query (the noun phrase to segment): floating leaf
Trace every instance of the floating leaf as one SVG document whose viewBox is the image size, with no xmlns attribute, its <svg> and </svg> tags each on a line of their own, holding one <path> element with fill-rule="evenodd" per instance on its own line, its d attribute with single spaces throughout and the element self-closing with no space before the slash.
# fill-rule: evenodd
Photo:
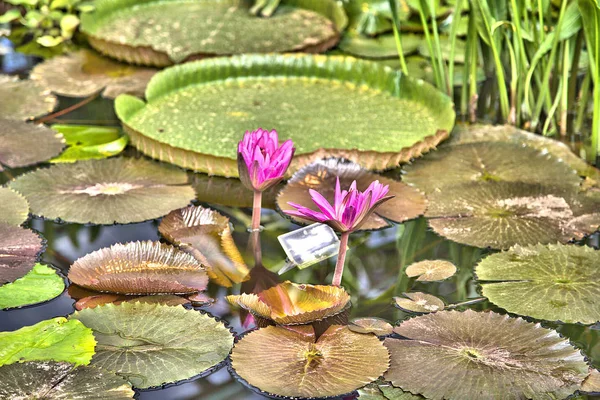
<svg viewBox="0 0 600 400">
<path fill-rule="evenodd" d="M 391 225 L 385 220 L 390 220 L 398 223 L 418 217 L 425 211 L 426 205 L 425 197 L 417 190 L 403 183 L 368 171 L 354 163 L 334 158 L 315 162 L 301 169 L 290 179 L 277 198 L 277 205 L 283 212 L 296 209 L 287 203 L 293 202 L 314 210 L 318 210 L 309 193 L 309 189 L 313 189 L 322 194 L 333 205 L 337 177 L 339 177 L 341 189 L 346 189 L 356 180 L 358 190 L 365 191 L 374 180 L 379 180 L 382 184 L 389 185 L 389 195 L 396 196 L 377 208 L 360 228 L 364 230 L 384 228 Z M 290 217 L 296 222 L 310 225 L 310 221 L 296 217 Z"/>
<path fill-rule="evenodd" d="M 216 366 L 226 358 L 233 344 L 233 337 L 227 327 L 208 315 L 178 306 L 174 307 L 156 304 L 132 303 L 126 302 L 119 305 L 111 304 L 75 312 L 70 318 L 81 321 L 93 330 L 98 343 L 91 364 L 102 369 L 114 371 L 128 379 L 135 387 L 143 389 L 190 378 L 200 374 Z"/>
<path fill-rule="evenodd" d="M 393 331 L 409 340 L 386 339 L 385 344 L 391 354 L 391 367 L 383 377 L 395 386 L 430 399 L 464 399 L 482 396 L 491 399 L 532 399 L 565 398 L 580 388 L 588 368 L 582 355 L 555 331 L 543 328 L 538 324 L 529 323 L 520 318 L 512 318 L 492 312 L 483 313 L 468 310 L 464 312 L 445 311 L 413 318 L 400 324 Z M 406 368 L 410 365 L 419 367 Z"/>
<path fill-rule="evenodd" d="M 87 365 L 94 354 L 94 348 L 96 344 L 92 331 L 79 321 L 67 320 L 63 316 L 43 321 L 31 326 L 27 326 L 12 332 L 0 332 L 0 366 L 17 362 L 50 360 L 70 362 L 76 365 Z"/>
<path fill-rule="evenodd" d="M 24 167 L 45 161 L 59 154 L 62 150 L 64 146 L 64 142 L 58 133 L 44 126 L 20 121 L 4 119 L 0 117 L 0 172 L 4 167 L 13 168 Z"/>
<path fill-rule="evenodd" d="M 488 256 L 476 266 L 475 272 L 482 288 L 482 294 L 492 302 L 512 313 L 545 320 L 558 320 L 569 323 L 579 323 L 590 324 L 600 321 L 600 285 L 598 267 L 600 263 L 600 251 L 584 246 L 551 244 L 523 247 L 518 245 L 506 251 Z"/>
<path fill-rule="evenodd" d="M 352 320 L 348 325 L 348 327 L 351 331 L 365 334 L 370 333 L 374 334 L 378 336 L 383 336 L 388 335 L 392 333 L 393 329 L 392 325 L 383 319 L 371 317 L 365 317 Z"/>
<path fill-rule="evenodd" d="M 19 80 L 18 78 L 5 75 L 0 75 L 0 98 L 5 99 L 10 99 L 10 101 L 4 101 L 0 102 L 0 118 L 16 120 L 27 120 L 44 115 L 53 111 L 57 104 L 57 99 L 47 90 L 37 83 L 31 80 Z M 4 125 L 3 121 L 0 125 Z"/>
<path fill-rule="evenodd" d="M 249 333 L 235 345 L 231 355 L 231 366 L 238 375 L 252 386 L 273 395 L 308 398 L 317 397 L 337 396 L 351 392 L 377 379 L 388 367 L 388 353 L 376 336 L 356 333 L 343 326 L 333 325 L 317 339 L 311 326 L 291 329 L 280 327 L 266 327 Z M 286 377 L 279 380 L 275 377 Z"/>
<path fill-rule="evenodd" d="M 443 301 L 435 296 L 420 292 L 403 293 L 406 298 L 398 297 L 394 297 L 396 306 L 405 311 L 412 313 L 429 313 L 444 310 L 445 306 Z"/>
<path fill-rule="evenodd" d="M 55 362 L 28 362 L 0 367 L 0 379 L 3 383 L 0 387 L 0 398 L 9 399 L 33 399 L 56 400 L 72 399 L 91 400 L 124 400 L 133 399 L 134 393 L 129 383 L 119 376 L 111 372 L 92 367 L 86 367 L 82 366 L 74 368 L 72 364 Z"/>
<path fill-rule="evenodd" d="M 107 304 L 113 304 L 117 305 L 126 302 L 136 302 L 152 304 L 159 304 L 169 306 L 186 305 L 191 303 L 189 299 L 175 295 L 162 295 L 140 296 L 133 296 L 110 294 L 100 294 L 98 295 L 90 296 L 79 299 L 74 306 L 76 310 L 80 311 L 87 308 L 93 308 Z"/>
<path fill-rule="evenodd" d="M 377 381 L 368 385 L 363 388 L 358 390 L 360 400 L 415 400 L 424 399 L 424 397 L 407 392 L 395 387 L 388 382 Z"/>
<path fill-rule="evenodd" d="M 4 223 L 17 226 L 22 224 L 28 217 L 29 206 L 25 198 L 19 194 L 8 188 L 0 187 L 0 223 Z"/>
<path fill-rule="evenodd" d="M 588 377 L 584 381 L 582 386 L 581 391 L 588 393 L 600 393 L 600 371 L 595 369 L 591 369 Z"/>
<path fill-rule="evenodd" d="M 160 217 L 175 209 L 186 206 L 194 197 L 194 190 L 187 184 L 188 178 L 184 171 L 142 159 L 123 158 L 84 161 L 73 164 L 58 164 L 46 169 L 41 169 L 22 175 L 10 184 L 11 188 L 24 195 L 29 202 L 31 213 L 51 219 L 61 219 L 67 222 L 105 224 L 139 222 Z"/>
<path fill-rule="evenodd" d="M 381 35 L 372 38 L 363 36 L 358 34 L 348 33 L 340 41 L 339 48 L 344 52 L 360 58 L 375 59 L 398 58 L 398 52 L 394 35 L 390 34 Z M 401 39 L 403 54 L 409 54 L 415 52 L 419 47 L 423 39 L 421 35 L 403 34 Z"/>
<path fill-rule="evenodd" d="M 576 188 L 553 187 L 515 182 L 495 182 L 491 181 L 458 185 L 428 194 L 429 205 L 426 214 L 430 226 L 439 234 L 453 241 L 483 248 L 506 249 L 516 244 L 525 245 L 529 244 L 567 242 L 574 238 L 581 238 L 587 234 L 593 233 L 600 224 L 600 214 L 588 214 L 589 210 L 598 209 L 600 202 L 593 202 L 586 204 L 588 200 L 579 195 Z M 587 214 L 585 224 L 578 224 L 579 217 Z"/>
<path fill-rule="evenodd" d="M 56 270 L 48 266 L 38 263 L 23 277 L 13 282 L 0 287 L 0 309 L 20 307 L 48 301 L 60 295 L 65 290 L 65 284 L 63 278 L 59 276 Z"/>
<path fill-rule="evenodd" d="M 208 282 L 208 278 L 204 267 L 192 256 L 171 246 L 157 242 L 145 241 L 119 244 L 90 253 L 74 262 L 69 271 L 68 278 L 76 284 L 85 288 L 97 291 L 134 295 L 135 294 L 179 294 L 192 293 L 204 290 Z"/>
<path fill-rule="evenodd" d="M 198 206 L 191 206 L 186 208 L 173 211 L 164 218 L 159 226 L 159 231 L 165 238 L 193 256 L 206 267 L 209 277 L 219 285 L 230 287 L 234 284 L 242 282 L 248 276 L 249 271 L 233 239 L 228 218 L 211 209 Z"/>
<path fill-rule="evenodd" d="M 225 298 L 231 304 L 239 306 L 258 317 L 271 320 L 278 324 L 284 325 L 307 324 L 340 314 L 349 304 L 351 296 L 342 288 L 334 286 L 298 284 L 287 281 L 256 294 L 229 295 Z"/>
<path fill-rule="evenodd" d="M 423 261 L 417 262 L 410 265 L 406 268 L 405 272 L 408 277 L 418 277 L 416 281 L 423 281 L 427 282 L 444 280 L 452 276 L 456 273 L 457 269 L 455 265 L 448 261 L 442 260 L 425 260 Z"/>
<path fill-rule="evenodd" d="M 33 267 L 44 248 L 43 242 L 42 238 L 29 229 L 13 226 L 0 222 L 0 284 L 12 282 L 26 275 Z"/>
<path fill-rule="evenodd" d="M 232 0 L 190 2 L 182 0 L 144 0 L 144 7 L 136 7 L 137 3 L 126 0 L 102 0 L 95 3 L 95 11 L 81 16 L 81 31 L 86 34 L 91 45 L 102 53 L 130 63 L 159 66 L 165 66 L 205 57 L 248 53 L 303 52 L 321 52 L 335 46 L 347 21 L 343 8 L 333 0 L 284 0 L 270 18 L 260 18 L 251 14 L 249 3 Z M 237 29 L 243 26 L 251 26 L 253 29 Z"/>
<path fill-rule="evenodd" d="M 104 97 L 112 99 L 123 93 L 143 96 L 145 87 L 152 76 L 157 72 L 153 69 L 138 67 L 113 61 L 94 52 L 84 49 L 67 55 L 54 57 L 34 66 L 30 76 L 32 80 L 39 81 L 40 85 L 57 94 L 69 97 L 87 97 L 101 91 Z"/>
<path fill-rule="evenodd" d="M 123 151 L 128 143 L 128 137 L 122 134 L 121 128 L 84 125 L 61 125 L 55 124 L 51 128 L 62 134 L 68 146 L 66 150 L 57 157 L 49 161 L 53 163 L 71 162 L 94 159 L 102 159 L 117 155 Z"/>
<path fill-rule="evenodd" d="M 454 123 L 455 115 L 450 99 L 429 85 L 373 63 L 350 58 L 290 54 L 286 55 L 250 55 L 202 60 L 167 69 L 154 76 L 146 90 L 147 103 L 128 95 L 119 96 L 115 104 L 116 112 L 123 123 L 133 145 L 146 154 L 191 169 L 212 175 L 237 176 L 237 143 L 249 126 L 275 127 L 295 144 L 296 150 L 290 173 L 313 161 L 331 156 L 347 158 L 370 170 L 392 168 L 431 149 L 447 136 Z M 328 126 L 327 134 L 323 134 L 323 126 Z"/>
</svg>

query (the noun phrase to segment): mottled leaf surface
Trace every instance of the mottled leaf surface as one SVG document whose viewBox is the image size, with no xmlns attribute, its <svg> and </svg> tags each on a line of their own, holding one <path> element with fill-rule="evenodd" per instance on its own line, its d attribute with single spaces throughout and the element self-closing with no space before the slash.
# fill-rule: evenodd
<svg viewBox="0 0 600 400">
<path fill-rule="evenodd" d="M 60 295 L 65 290 L 65 284 L 63 278 L 58 274 L 56 270 L 48 266 L 38 263 L 23 277 L 11 283 L 0 286 L 0 309 L 20 307 L 48 301 Z"/>
<path fill-rule="evenodd" d="M 372 317 L 354 318 L 348 325 L 348 327 L 351 331 L 359 333 L 371 333 L 380 336 L 388 335 L 392 333 L 393 329 L 392 325 L 384 319 Z"/>
<path fill-rule="evenodd" d="M 42 238 L 31 230 L 15 226 L 10 225 L 0 222 L 0 284 L 12 282 L 28 273 L 33 267 L 44 247 Z"/>
<path fill-rule="evenodd" d="M 4 167 L 13 168 L 23 167 L 36 164 L 47 160 L 58 155 L 62 150 L 64 146 L 64 142 L 59 134 L 47 127 L 26 122 L 8 119 L 4 119 L 0 113 L 0 172 Z"/>
<path fill-rule="evenodd" d="M 17 78 L 5 75 L 0 75 L 0 98 L 5 99 L 10 99 L 10 101 L 4 101 L 0 102 L 0 118 L 16 120 L 27 120 L 44 115 L 53 111 L 57 104 L 57 99 L 47 90 L 37 83 L 31 80 L 20 80 Z"/>
<path fill-rule="evenodd" d="M 0 187 L 0 222 L 12 225 L 21 225 L 28 217 L 29 206 L 25 198 L 11 189 L 3 187 Z"/>
<path fill-rule="evenodd" d="M 450 262 L 445 260 L 426 260 L 418 262 L 409 265 L 404 272 L 410 277 L 417 277 L 416 281 L 423 281 L 427 282 L 432 281 L 439 281 L 444 280 L 454 275 L 457 270 L 456 266 Z"/>
<path fill-rule="evenodd" d="M 395 297 L 394 300 L 397 307 L 405 311 L 413 313 L 429 313 L 444 310 L 445 306 L 444 302 L 436 296 L 420 292 L 412 292 L 408 293 L 404 293 L 404 297 Z"/>
</svg>

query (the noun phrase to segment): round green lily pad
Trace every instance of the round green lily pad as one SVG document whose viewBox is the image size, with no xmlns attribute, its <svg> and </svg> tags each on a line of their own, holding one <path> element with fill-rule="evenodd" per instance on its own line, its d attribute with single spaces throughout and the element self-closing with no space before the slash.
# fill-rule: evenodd
<svg viewBox="0 0 600 400">
<path fill-rule="evenodd" d="M 58 274 L 56 270 L 46 265 L 38 263 L 23 277 L 13 282 L 0 287 L 0 309 L 20 307 L 44 302 L 52 299 L 62 294 L 65 288 L 65 283 L 63 278 Z"/>
<path fill-rule="evenodd" d="M 397 307 L 407 312 L 414 313 L 429 313 L 444 310 L 445 306 L 444 302 L 436 296 L 420 292 L 411 292 L 402 294 L 406 297 L 395 297 L 394 300 Z"/>
<path fill-rule="evenodd" d="M 137 67 L 119 63 L 88 50 L 80 50 L 80 51 L 49 59 L 35 66 L 31 73 L 30 78 L 40 83 L 40 85 L 57 94 L 69 97 L 88 97 L 100 91 L 105 98 L 114 98 L 123 93 L 143 96 L 145 87 L 150 79 L 157 71 L 153 69 Z"/>
<path fill-rule="evenodd" d="M 391 366 L 383 377 L 395 386 L 430 399 L 460 400 L 483 397 L 489 399 L 563 399 L 577 391 L 588 374 L 588 367 L 582 354 L 567 341 L 561 338 L 557 332 L 526 321 L 520 318 L 512 318 L 492 312 L 477 312 L 469 310 L 464 312 L 446 311 L 421 316 L 405 321 L 395 328 L 394 332 L 408 340 L 389 338 L 384 341 L 391 355 Z"/>
<path fill-rule="evenodd" d="M 322 52 L 335 45 L 346 23 L 346 17 L 342 7 L 333 0 L 283 0 L 273 15 L 268 18 L 261 18 L 251 14 L 249 2 L 242 2 L 235 0 L 199 0 L 195 1 L 179 0 L 100 0 L 95 3 L 96 11 L 82 15 L 80 28 L 88 37 L 90 44 L 100 52 L 131 63 L 147 65 L 164 66 L 210 56 L 229 55 L 258 52 L 267 53 L 296 51 L 311 52 Z"/>
<path fill-rule="evenodd" d="M 39 235 L 28 229 L 0 222 L 0 284 L 9 283 L 14 281 L 26 275 L 34 266 L 40 255 L 44 249 L 44 244 L 43 240 Z"/>
<path fill-rule="evenodd" d="M 26 120 L 35 118 L 49 113 L 53 111 L 57 104 L 57 99 L 50 92 L 37 82 L 30 80 L 19 80 L 18 78 L 5 75 L 0 75 L 0 98 L 4 100 L 0 102 L 0 118 L 19 120 Z M 6 99 L 11 99 L 7 102 Z"/>
<path fill-rule="evenodd" d="M 384 169 L 394 167 L 431 149 L 447 136 L 454 123 L 455 116 L 451 100 L 429 85 L 373 63 L 350 58 L 303 55 L 245 55 L 237 57 L 209 59 L 170 68 L 155 75 L 146 89 L 147 104 L 133 96 L 121 95 L 116 100 L 116 111 L 130 136 L 133 145 L 146 154 L 190 169 L 225 176 L 237 176 L 237 144 L 246 131 L 260 127 L 277 129 L 282 137 L 293 139 L 297 151 L 289 173 L 315 160 L 331 156 L 344 157 L 368 169 Z"/>
<path fill-rule="evenodd" d="M 113 371 L 126 378 L 137 388 L 149 388 L 190 378 L 206 371 L 222 362 L 228 355 L 233 345 L 233 336 L 224 324 L 207 315 L 194 310 L 188 310 L 180 306 L 169 306 L 158 304 L 124 302 L 118 305 L 108 304 L 75 312 L 70 318 L 81 322 L 92 329 L 97 340 L 96 353 L 92 359 L 91 365 L 107 370 Z"/>
<path fill-rule="evenodd" d="M 600 283 L 599 279 L 600 251 L 584 246 L 549 244 L 551 245 L 516 246 L 506 251 L 488 256 L 477 265 L 475 271 L 482 289 L 482 294 L 495 304 L 512 313 L 528 316 L 538 319 L 575 323 L 592 324 L 600 321 Z"/>
<path fill-rule="evenodd" d="M 135 394 L 130 385 L 125 379 L 111 372 L 92 367 L 81 366 L 74 368 L 72 364 L 60 362 L 30 362 L 7 365 L 0 368 L 0 379 L 3 383 L 0 387 L 0 398 L 7 399 L 27 399 L 62 400 L 68 399 L 75 400 L 124 400 L 133 399 Z"/>
<path fill-rule="evenodd" d="M 51 219 L 59 219 L 70 222 L 104 224 L 139 222 L 160 217 L 174 210 L 188 205 L 196 197 L 193 188 L 187 184 L 188 178 L 184 171 L 143 159 L 123 158 L 83 161 L 72 164 L 58 164 L 46 169 L 40 169 L 23 175 L 10 183 L 10 187 L 25 196 L 30 205 L 31 213 Z"/>
<path fill-rule="evenodd" d="M 29 206 L 27 201 L 23 196 L 8 188 L 0 187 L 0 222 L 12 225 L 20 225 L 28 218 Z"/>
</svg>

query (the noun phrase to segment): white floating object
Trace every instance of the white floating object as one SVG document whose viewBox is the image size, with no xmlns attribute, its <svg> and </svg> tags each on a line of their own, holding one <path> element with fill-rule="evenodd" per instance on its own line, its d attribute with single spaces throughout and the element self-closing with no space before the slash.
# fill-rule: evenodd
<svg viewBox="0 0 600 400">
<path fill-rule="evenodd" d="M 286 254 L 289 261 L 286 264 L 279 272 L 280 275 L 296 266 L 300 269 L 306 268 L 314 264 L 338 254 L 340 242 L 335 232 L 332 228 L 324 224 L 316 223 L 300 229 L 278 236 L 279 241 Z"/>
</svg>

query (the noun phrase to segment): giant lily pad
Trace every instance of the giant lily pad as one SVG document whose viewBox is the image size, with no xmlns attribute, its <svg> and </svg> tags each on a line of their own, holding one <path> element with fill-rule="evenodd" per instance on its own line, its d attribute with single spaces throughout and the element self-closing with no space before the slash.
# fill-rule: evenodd
<svg viewBox="0 0 600 400">
<path fill-rule="evenodd" d="M 468 310 L 464 312 L 445 311 L 413 318 L 400 324 L 393 331 L 409 340 L 386 339 L 385 344 L 391 354 L 391 365 L 384 377 L 395 386 L 430 399 L 463 399 L 482 396 L 489 399 L 534 399 L 565 398 L 578 389 L 587 375 L 587 365 L 582 355 L 555 331 L 543 328 L 538 324 L 529 323 L 520 318 L 512 318 L 492 312 L 484 313 Z"/>
<path fill-rule="evenodd" d="M 90 364 L 105 370 L 114 371 L 125 377 L 137 388 L 148 388 L 189 378 L 200 374 L 216 366 L 226 358 L 233 344 L 233 337 L 227 327 L 222 323 L 205 314 L 178 306 L 169 306 L 154 304 L 125 302 L 118 305 L 109 304 L 76 312 L 69 318 L 81 321 L 93 330 L 97 341 L 96 352 Z"/>
<path fill-rule="evenodd" d="M 231 295 L 226 297 L 227 301 L 233 305 L 237 305 L 248 311 L 257 317 L 269 320 L 282 325 L 307 324 L 340 314 L 349 304 L 351 296 L 342 288 L 334 286 L 298 284 L 287 281 L 256 294 Z"/>
<path fill-rule="evenodd" d="M 34 304 L 50 300 L 60 295 L 65 290 L 65 284 L 63 278 L 59 276 L 56 270 L 48 266 L 41 264 L 36 264 L 25 276 L 13 282 L 0 287 L 0 309 L 20 307 Z"/>
<path fill-rule="evenodd" d="M 186 172 L 142 159 L 123 158 L 84 161 L 73 164 L 58 164 L 46 169 L 39 169 L 21 176 L 10 184 L 11 188 L 24 195 L 29 202 L 31 213 L 51 219 L 61 219 L 68 222 L 104 224 L 139 222 L 160 217 L 175 209 L 187 206 L 195 196 L 193 188 L 186 184 L 188 180 Z"/>
<path fill-rule="evenodd" d="M 256 127 L 276 127 L 282 136 L 293 140 L 297 151 L 290 172 L 315 160 L 330 156 L 344 157 L 371 169 L 384 169 L 394 167 L 429 150 L 447 136 L 454 123 L 455 116 L 450 99 L 429 85 L 373 63 L 350 58 L 303 55 L 245 55 L 237 57 L 210 59 L 169 68 L 155 75 L 146 89 L 147 104 L 132 96 L 123 95 L 116 98 L 116 111 L 131 138 L 132 144 L 146 154 L 190 169 L 225 176 L 237 176 L 236 146 L 244 131 Z"/>
<path fill-rule="evenodd" d="M 144 242 L 132 242 L 124 244 L 118 244 L 92 252 L 79 259 L 71 266 L 68 276 L 74 283 L 85 288 L 98 291 L 126 294 L 161 294 L 194 293 L 205 289 L 208 281 L 208 277 L 204 268 L 194 257 L 171 246 L 156 242 L 146 241 Z"/>
<path fill-rule="evenodd" d="M 316 397 L 338 396 L 350 392 L 375 380 L 388 368 L 389 355 L 382 343 L 373 335 L 356 333 L 343 326 L 333 325 L 322 335 L 317 340 L 311 326 L 290 329 L 279 327 L 267 327 L 249 333 L 235 345 L 231 355 L 231 366 L 239 376 L 251 385 L 266 393 L 283 396 L 309 398 Z"/>
<path fill-rule="evenodd" d="M 0 398 L 9 399 L 32 400 L 38 399 L 51 400 L 77 399 L 84 400 L 124 400 L 133 399 L 134 393 L 129 383 L 121 377 L 111 372 L 92 367 L 81 366 L 74 368 L 72 364 L 59 362 L 28 362 L 0 367 L 0 379 L 3 383 L 0 388 Z"/>
<path fill-rule="evenodd" d="M 0 75 L 0 97 L 6 101 L 0 102 L 0 118 L 19 120 L 26 120 L 41 116 L 53 111 L 57 104 L 57 100 L 55 96 L 51 95 L 49 91 L 44 88 L 36 82 L 29 80 L 19 80 L 18 78 L 5 75 Z M 5 100 L 10 99 L 10 101 Z"/>
<path fill-rule="evenodd" d="M 5 167 L 12 168 L 23 167 L 39 163 L 58 155 L 62 151 L 64 144 L 61 135 L 42 125 L 38 125 L 15 120 L 4 119 L 0 117 L 0 172 Z"/>
<path fill-rule="evenodd" d="M 377 208 L 375 212 L 369 216 L 360 229 L 364 230 L 384 228 L 390 226 L 388 219 L 398 223 L 415 218 L 424 213 L 426 206 L 425 197 L 417 190 L 403 183 L 368 171 L 354 163 L 332 158 L 315 162 L 301 169 L 290 179 L 277 198 L 277 205 L 282 211 L 295 210 L 288 202 L 293 202 L 314 210 L 317 209 L 309 193 L 309 189 L 313 189 L 322 194 L 333 205 L 337 177 L 339 177 L 341 189 L 347 189 L 353 181 L 357 180 L 357 190 L 365 191 L 374 180 L 379 180 L 382 184 L 389 185 L 389 195 L 395 196 Z M 313 222 L 296 217 L 291 217 L 296 223 L 309 224 Z"/>
<path fill-rule="evenodd" d="M 33 267 L 44 247 L 42 238 L 36 234 L 31 230 L 6 224 L 0 222 L 0 284 L 11 282 L 22 277 L 28 273 Z"/>
<path fill-rule="evenodd" d="M 121 94 L 126 93 L 136 95 L 142 95 L 149 80 L 157 71 L 153 69 L 141 68 L 116 62 L 88 50 L 82 50 L 66 55 L 52 58 L 35 66 L 31 73 L 31 79 L 39 81 L 40 85 L 59 95 L 71 97 L 87 97 L 101 91 L 103 96 L 107 98 L 114 98 Z"/>
<path fill-rule="evenodd" d="M 96 342 L 91 330 L 79 321 L 69 320 L 63 317 L 58 317 L 53 319 L 43 321 L 31 326 L 27 326 L 12 332 L 0 332 L 0 366 L 25 361 L 43 361 L 48 360 L 69 362 L 78 365 L 87 365 L 91 360 Z"/>
<path fill-rule="evenodd" d="M 164 218 L 159 226 L 160 233 L 173 243 L 190 254 L 206 267 L 209 277 L 219 285 L 230 287 L 234 284 L 242 282 L 250 273 L 233 239 L 228 218 L 211 209 L 198 206 L 191 206 L 186 208 L 173 211 Z"/>
<path fill-rule="evenodd" d="M 551 245 L 516 246 L 507 251 L 488 256 L 478 264 L 475 271 L 482 288 L 482 293 L 492 302 L 512 313 L 523 315 L 545 320 L 558 320 L 569 323 L 578 323 L 590 324 L 600 321 L 600 283 L 599 279 L 600 251 L 584 246 L 549 244 Z"/>
<path fill-rule="evenodd" d="M 259 52 L 266 53 L 296 51 L 311 52 L 322 52 L 335 45 L 346 23 L 346 17 L 342 8 L 333 0 L 283 0 L 275 13 L 269 18 L 257 18 L 250 13 L 249 3 L 232 0 L 203 0 L 192 2 L 181 0 L 146 0 L 142 2 L 135 0 L 102 0 L 95 3 L 95 11 L 82 16 L 81 29 L 88 37 L 90 44 L 99 51 L 118 59 L 137 64 L 164 66 L 204 57 Z"/>
<path fill-rule="evenodd" d="M 427 282 L 432 281 L 440 281 L 448 278 L 452 276 L 456 273 L 457 269 L 455 265 L 448 261 L 442 260 L 426 260 L 414 263 L 408 266 L 405 271 L 406 275 L 410 277 L 418 277 L 416 281 L 423 281 Z"/>
<path fill-rule="evenodd" d="M 0 188 L 0 222 L 12 225 L 21 225 L 28 217 L 29 206 L 25 198 L 19 194 L 8 188 Z"/>
<path fill-rule="evenodd" d="M 74 162 L 84 160 L 109 158 L 108 157 L 117 155 L 123 151 L 128 143 L 128 137 L 122 134 L 122 130 L 118 128 L 98 126 L 82 125 L 66 125 L 54 124 L 52 129 L 62 134 L 68 146 L 66 150 L 57 157 L 49 161 L 53 163 Z"/>
</svg>

